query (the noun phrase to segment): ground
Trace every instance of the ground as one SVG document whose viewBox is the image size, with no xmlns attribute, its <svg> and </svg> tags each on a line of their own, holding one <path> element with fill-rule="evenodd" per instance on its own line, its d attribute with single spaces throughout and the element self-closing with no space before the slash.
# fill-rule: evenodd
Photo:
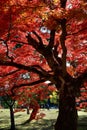
<svg viewBox="0 0 87 130">
<path fill-rule="evenodd" d="M 29 118 L 29 114 L 28 116 L 26 110 L 24 111 L 15 113 L 15 121 L 17 130 L 54 130 L 54 124 L 56 120 L 58 114 L 58 110 L 56 109 L 49 109 L 51 110 L 44 109 L 40 109 L 40 112 L 43 116 L 44 114 L 46 115 L 42 118 L 44 119 L 34 120 L 30 123 L 24 124 L 24 122 Z M 0 109 L 0 130 L 9 130 L 10 126 L 10 121 L 9 110 L 7 109 Z M 87 130 L 87 112 L 79 111 L 78 110 L 79 121 L 78 126 L 78 130 Z"/>
</svg>

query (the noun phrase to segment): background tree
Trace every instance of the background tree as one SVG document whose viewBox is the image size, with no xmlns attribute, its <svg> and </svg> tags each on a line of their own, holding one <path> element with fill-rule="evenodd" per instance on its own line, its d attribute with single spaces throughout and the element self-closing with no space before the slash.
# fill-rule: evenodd
<svg viewBox="0 0 87 130">
<path fill-rule="evenodd" d="M 5 103 L 7 107 L 8 109 L 9 107 L 10 113 L 10 121 L 11 127 L 10 125 L 10 130 L 15 130 L 15 125 L 14 112 L 13 108 L 15 103 L 14 95 L 11 94 L 10 96 L 9 85 L 7 82 L 6 85 L 2 87 L 1 85 L 0 90 L 0 95 L 2 98 L 3 103 Z M 4 106 L 3 105 L 3 107 L 4 107 Z"/>
<path fill-rule="evenodd" d="M 29 72 L 32 78 L 30 80 L 24 81 L 18 80 L 15 85 L 11 90 L 12 94 L 17 88 L 24 86 L 32 86 L 36 84 L 42 83 L 48 80 L 50 81 L 50 84 L 54 84 L 59 91 L 59 115 L 57 121 L 55 125 L 55 130 L 63 130 L 67 129 L 72 130 L 77 130 L 77 114 L 75 98 L 80 94 L 80 89 L 85 81 L 87 81 L 87 60 L 86 56 L 87 46 L 87 30 L 86 26 L 87 22 L 87 5 L 86 1 L 82 0 L 74 1 L 76 0 L 52 0 L 54 1 L 46 0 L 42 1 L 36 0 L 29 1 L 27 0 L 23 0 L 11 1 L 9 0 L 5 2 L 1 1 L 0 9 L 1 19 L 0 29 L 1 34 L 0 35 L 1 37 L 0 42 L 1 40 L 0 48 L 1 46 L 0 54 L 1 76 L 0 80 L 2 80 L 3 75 L 8 75 L 12 77 L 13 73 L 18 70 L 16 74 L 20 75 L 24 71 Z M 5 72 L 2 68 L 6 68 Z"/>
<path fill-rule="evenodd" d="M 10 110 L 10 116 L 11 124 L 11 128 L 9 129 L 13 130 L 17 129 L 15 127 L 15 122 L 14 113 L 20 111 L 22 111 L 22 107 L 27 108 L 27 113 L 29 112 L 29 108 L 32 109 L 32 114 L 31 112 L 29 119 L 24 123 L 28 123 L 34 119 L 36 119 L 37 118 L 37 114 L 39 110 L 40 106 L 39 102 L 49 98 L 49 93 L 51 93 L 57 89 L 53 86 L 47 86 L 47 84 L 45 83 L 37 85 L 23 87 L 21 88 L 16 88 L 13 92 L 12 90 L 16 84 L 17 84 L 24 82 L 26 83 L 28 79 L 29 80 L 30 80 L 30 76 L 29 73 L 23 71 L 22 70 L 20 74 L 19 74 L 18 70 L 15 71 L 10 74 L 11 75 L 7 74 L 3 76 L 2 77 L 0 83 L 1 87 L 0 88 L 0 95 L 3 99 L 3 100 L 7 105 L 7 106 Z M 20 108 L 21 109 L 15 109 L 14 105 L 15 107 L 15 102 L 18 102 L 18 104 Z M 40 115 L 40 118 L 44 116 L 43 115 L 41 116 L 40 112 L 38 118 L 39 118 Z"/>
<path fill-rule="evenodd" d="M 51 87 L 47 86 L 47 84 L 41 84 L 43 85 L 38 86 L 40 85 L 36 85 L 32 87 L 33 86 L 28 87 L 27 85 L 27 88 L 25 87 L 20 88 L 19 90 L 19 94 L 18 98 L 15 99 L 18 101 L 19 106 L 26 108 L 27 106 L 27 110 L 30 109 L 32 109 L 32 113 L 30 115 L 29 119 L 26 121 L 25 122 L 27 123 L 34 119 L 36 119 L 37 114 L 39 111 L 41 102 L 45 101 L 43 100 L 48 100 L 49 99 L 49 95 L 54 91 L 56 91 L 56 88 L 53 86 L 49 86 Z M 17 91 L 18 93 L 18 90 Z"/>
</svg>

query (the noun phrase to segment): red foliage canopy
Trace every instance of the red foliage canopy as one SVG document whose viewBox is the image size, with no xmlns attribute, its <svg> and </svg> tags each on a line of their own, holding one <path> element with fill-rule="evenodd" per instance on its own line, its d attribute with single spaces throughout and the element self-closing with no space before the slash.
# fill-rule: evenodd
<svg viewBox="0 0 87 130">
<path fill-rule="evenodd" d="M 37 0 L 1 0 L 0 7 L 0 49 L 0 90 L 5 90 L 9 86 L 10 93 L 14 93 L 14 89 L 26 86 L 30 86 L 46 82 L 48 79 L 51 83 L 56 85 L 57 81 L 56 78 L 62 82 L 61 75 L 63 75 L 62 78 L 66 75 L 66 73 L 76 79 L 80 79 L 86 73 L 87 76 L 87 26 L 86 28 L 87 22 L 87 3 L 83 0 L 79 0 L 77 1 L 73 0 L 67 1 L 65 8 L 64 5 L 64 1 L 54 0 L 51 3 L 50 0 L 41 0 L 43 1 Z M 60 82 L 57 87 L 60 88 Z M 61 40 L 64 39 L 65 43 Z M 66 28 L 65 25 L 63 25 L 66 24 Z M 57 76 L 56 74 L 57 71 Z"/>
</svg>

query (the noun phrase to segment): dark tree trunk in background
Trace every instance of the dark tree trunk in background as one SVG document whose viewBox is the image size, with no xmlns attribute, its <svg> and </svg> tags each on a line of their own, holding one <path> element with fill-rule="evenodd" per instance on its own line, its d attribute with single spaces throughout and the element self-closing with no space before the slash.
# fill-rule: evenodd
<svg viewBox="0 0 87 130">
<path fill-rule="evenodd" d="M 30 114 L 29 107 L 28 105 L 27 108 L 27 114 Z"/>
<path fill-rule="evenodd" d="M 10 130 L 15 130 L 15 122 L 14 117 L 13 106 L 10 106 L 10 116 L 11 122 L 11 126 Z"/>
<path fill-rule="evenodd" d="M 75 97 L 74 98 L 73 93 L 70 95 L 65 92 L 64 91 L 63 89 L 61 92 L 60 90 L 59 103 L 59 113 L 55 126 L 55 130 L 77 130 L 77 112 L 76 108 Z"/>
</svg>

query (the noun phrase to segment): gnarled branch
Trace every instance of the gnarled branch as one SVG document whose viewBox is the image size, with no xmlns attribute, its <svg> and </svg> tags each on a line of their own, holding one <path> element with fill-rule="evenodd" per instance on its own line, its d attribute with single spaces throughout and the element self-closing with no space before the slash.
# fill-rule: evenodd
<svg viewBox="0 0 87 130">
<path fill-rule="evenodd" d="M 44 79 L 42 79 L 28 83 L 24 84 L 16 85 L 13 86 L 11 90 L 12 95 L 15 95 L 14 91 L 16 91 L 14 90 L 22 87 L 27 86 L 29 86 L 27 87 L 32 86 L 42 83 L 43 83 L 47 80 L 43 78 Z"/>
<path fill-rule="evenodd" d="M 52 49 L 54 44 L 55 36 L 55 31 L 57 30 L 51 30 L 50 35 L 50 39 L 48 47 Z"/>
</svg>

